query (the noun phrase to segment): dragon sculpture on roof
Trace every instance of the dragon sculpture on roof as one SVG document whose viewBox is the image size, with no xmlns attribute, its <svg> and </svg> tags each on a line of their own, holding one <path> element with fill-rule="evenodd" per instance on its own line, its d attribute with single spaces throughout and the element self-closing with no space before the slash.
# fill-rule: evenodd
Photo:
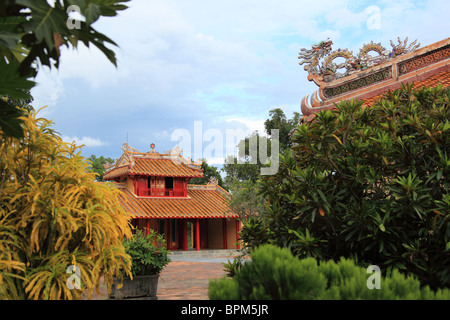
<svg viewBox="0 0 450 320">
<path fill-rule="evenodd" d="M 345 49 L 339 49 L 332 51 L 332 41 L 328 39 L 317 44 L 313 45 L 311 49 L 301 48 L 298 58 L 301 59 L 299 63 L 301 65 L 305 64 L 304 70 L 308 72 L 308 79 L 317 83 L 324 82 L 328 83 L 336 79 L 341 78 L 362 70 L 375 66 L 392 59 L 399 55 L 407 53 L 415 50 L 420 46 L 416 40 L 407 46 L 408 37 L 402 42 L 399 37 L 397 46 L 391 41 L 392 51 L 390 52 L 379 43 L 370 42 L 369 44 L 364 44 L 357 56 L 354 56 L 352 51 Z M 344 62 L 338 63 L 334 61 L 338 58 L 343 58 Z"/>
<path fill-rule="evenodd" d="M 319 73 L 319 59 L 320 59 L 327 55 L 331 52 L 331 48 L 332 42 L 331 40 L 326 40 L 312 46 L 312 49 L 308 49 L 304 48 L 300 51 L 298 59 L 302 59 L 299 64 L 307 64 L 304 66 L 304 70 L 310 73 Z"/>
</svg>

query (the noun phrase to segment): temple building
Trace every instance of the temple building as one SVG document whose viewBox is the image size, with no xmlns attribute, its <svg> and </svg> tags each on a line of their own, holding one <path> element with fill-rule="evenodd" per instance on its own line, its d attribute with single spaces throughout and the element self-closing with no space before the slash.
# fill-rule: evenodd
<svg viewBox="0 0 450 320">
<path fill-rule="evenodd" d="M 212 179 L 207 185 L 188 185 L 189 179 L 203 177 L 203 171 L 200 163 L 194 163 L 182 156 L 180 152 L 173 151 L 166 154 L 161 154 L 155 151 L 155 147 L 152 143 L 150 152 L 140 152 L 125 143 L 122 148 L 124 153 L 115 163 L 105 165 L 104 180 L 113 182 L 120 191 L 119 199 L 123 207 L 130 216 L 132 224 L 139 229 L 148 231 L 152 228 L 165 236 L 168 250 L 233 249 L 238 248 L 238 231 L 241 226 L 237 215 L 230 212 L 227 202 L 228 192 L 219 186 L 216 180 Z"/>
<path fill-rule="evenodd" d="M 420 48 L 420 44 L 415 41 L 408 43 L 408 38 L 402 41 L 399 37 L 397 44 L 390 40 L 391 50 L 387 49 L 380 44 L 372 42 L 364 44 L 356 56 L 347 49 L 340 49 L 332 50 L 332 41 L 328 40 L 315 45 L 310 49 L 301 49 L 299 56 L 300 65 L 304 65 L 304 70 L 308 72 L 308 80 L 313 82 L 320 88 L 310 96 L 308 95 L 303 98 L 301 104 L 301 110 L 303 115 L 302 122 L 307 122 L 312 120 L 319 111 L 333 109 L 335 103 L 345 100 L 355 99 L 363 100 L 365 105 L 372 105 L 375 100 L 381 98 L 389 90 L 394 90 L 400 88 L 402 84 L 414 82 L 414 90 L 426 86 L 434 87 L 441 85 L 445 88 L 450 86 L 450 37 L 430 45 Z"/>
</svg>

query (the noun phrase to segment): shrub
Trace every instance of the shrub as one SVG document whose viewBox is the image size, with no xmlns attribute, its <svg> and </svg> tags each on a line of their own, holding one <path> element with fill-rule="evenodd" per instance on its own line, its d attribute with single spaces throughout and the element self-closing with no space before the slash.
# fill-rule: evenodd
<svg viewBox="0 0 450 320">
<path fill-rule="evenodd" d="M 162 270 L 170 261 L 168 257 L 168 251 L 166 248 L 164 237 L 152 229 L 151 228 L 149 234 L 144 234 L 144 232 L 140 230 L 136 230 L 136 232 L 132 238 L 123 242 L 127 254 L 131 256 L 132 262 L 131 272 L 133 276 L 155 275 L 159 275 Z"/>
<path fill-rule="evenodd" d="M 130 274 L 131 261 L 122 244 L 122 240 L 132 235 L 127 215 L 120 205 L 117 195 L 118 190 L 95 182 L 95 174 L 88 170 L 88 164 L 74 144 L 65 143 L 51 127 L 51 121 L 37 117 L 35 112 L 31 111 L 28 115 L 21 118 L 24 137 L 19 139 L 5 136 L 0 130 L 0 299 L 80 299 L 83 291 L 69 288 L 67 282 L 72 275 L 66 269 L 71 265 L 75 265 L 80 274 L 82 288 L 87 289 L 90 297 L 95 289 L 99 288 L 101 276 L 111 287 L 114 275 L 120 277 L 123 272 Z"/>
<path fill-rule="evenodd" d="M 445 289 L 434 292 L 427 286 L 421 288 L 418 280 L 412 276 L 407 277 L 395 270 L 387 277 L 380 277 L 380 289 L 369 289 L 367 285 L 368 279 L 371 275 L 365 268 L 357 266 L 352 259 L 341 258 L 338 263 L 331 260 L 319 264 L 315 258 L 309 258 L 299 259 L 293 255 L 289 249 L 270 245 L 261 245 L 251 253 L 251 261 L 243 265 L 231 279 L 226 277 L 210 280 L 209 289 L 209 299 L 214 300 L 230 299 L 257 300 L 320 300 L 324 299 L 333 300 L 351 300 L 362 299 L 366 300 L 415 299 L 450 299 L 450 290 Z"/>
<path fill-rule="evenodd" d="M 280 168 L 276 175 L 264 177 L 260 183 L 260 189 L 269 201 L 268 209 L 256 231 L 266 232 L 258 235 L 262 243 L 270 243 L 291 248 L 293 252 L 303 257 L 311 256 L 327 260 L 353 257 L 361 265 L 378 265 L 387 276 L 395 268 L 406 274 L 413 274 L 425 285 L 435 288 L 450 288 L 450 196 L 449 192 L 450 180 L 450 89 L 440 87 L 415 90 L 411 84 L 389 93 L 369 107 L 357 101 L 345 101 L 336 106 L 336 110 L 319 112 L 313 121 L 299 126 L 291 138 L 294 143 L 290 153 L 280 156 Z M 247 240 L 243 232 L 243 243 Z"/>
</svg>

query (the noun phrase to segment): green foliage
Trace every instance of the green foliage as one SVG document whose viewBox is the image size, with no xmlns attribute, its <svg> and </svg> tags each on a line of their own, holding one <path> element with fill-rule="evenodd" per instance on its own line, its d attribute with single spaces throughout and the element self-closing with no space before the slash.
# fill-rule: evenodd
<svg viewBox="0 0 450 320">
<path fill-rule="evenodd" d="M 104 181 L 103 178 L 103 174 L 104 176 L 105 169 L 103 165 L 107 162 L 111 164 L 115 161 L 111 158 L 106 158 L 102 156 L 98 157 L 94 156 L 96 155 L 91 155 L 88 159 L 90 163 L 89 168 L 94 172 L 97 174 L 96 179 L 98 181 Z"/>
<path fill-rule="evenodd" d="M 441 299 L 446 300 L 450 299 L 450 290 L 446 289 L 433 292 L 427 287 L 420 288 L 420 282 L 412 276 L 405 277 L 395 269 L 388 277 L 380 277 L 380 289 L 369 289 L 367 285 L 371 273 L 367 273 L 366 269 L 356 265 L 353 260 L 342 258 L 337 262 L 331 260 L 319 263 L 313 258 L 298 259 L 286 248 L 282 248 L 272 245 L 263 245 L 251 252 L 251 261 L 245 263 L 236 273 L 232 279 L 224 278 L 210 280 L 209 287 L 209 299 L 214 300 L 224 300 L 228 299 L 243 300 L 353 300 L 360 299 L 364 300 L 425 299 Z"/>
<path fill-rule="evenodd" d="M 265 164 L 260 161 L 259 152 L 259 148 L 264 142 L 267 148 L 266 154 L 270 157 L 270 141 L 265 137 L 260 136 L 257 132 L 253 132 L 250 136 L 245 138 L 239 142 L 237 146 L 239 151 L 237 156 L 232 155 L 228 155 L 224 165 L 223 170 L 226 174 L 225 179 L 225 185 L 228 189 L 232 188 L 234 184 L 238 183 L 247 182 L 255 183 L 258 179 L 260 175 L 260 170 Z M 254 148 L 251 153 L 251 147 Z"/>
<path fill-rule="evenodd" d="M 170 261 L 168 257 L 168 251 L 165 244 L 164 236 L 151 229 L 149 234 L 144 234 L 144 232 L 137 229 L 133 238 L 124 241 L 123 244 L 127 253 L 132 258 L 132 263 L 131 272 L 133 276 L 154 275 L 158 275 Z"/>
<path fill-rule="evenodd" d="M 217 168 L 208 164 L 206 159 L 202 159 L 202 163 L 201 170 L 202 168 L 204 174 L 202 178 L 195 178 L 190 180 L 189 183 L 190 184 L 204 185 L 208 183 L 208 181 L 209 183 L 211 178 L 215 178 L 217 181 L 219 186 L 223 187 L 224 183 L 222 178 Z"/>
<path fill-rule="evenodd" d="M 269 157 L 271 156 L 271 140 L 266 137 L 261 135 L 257 130 L 238 143 L 239 152 L 237 156 L 228 155 L 223 170 L 226 174 L 225 181 L 226 188 L 230 188 L 237 182 L 242 182 L 247 181 L 254 183 L 260 178 L 260 169 L 268 164 L 261 161 L 260 150 L 261 146 L 266 146 L 267 150 L 263 153 Z M 283 111 L 278 107 L 269 111 L 270 118 L 266 120 L 264 124 L 267 135 L 271 137 L 271 129 L 275 129 L 279 130 L 279 151 L 282 153 L 291 146 L 290 138 L 292 129 L 294 129 L 299 122 L 300 118 L 300 113 L 294 112 L 293 118 L 287 119 Z M 250 150 L 251 145 L 256 147 L 256 154 L 252 154 Z"/>
<path fill-rule="evenodd" d="M 2 56 L 0 60 L 0 99 L 7 96 L 13 99 L 26 99 L 31 98 L 29 92 L 36 83 L 32 80 L 36 75 L 40 65 L 59 67 L 60 47 L 64 45 L 76 48 L 80 41 L 87 46 L 91 44 L 95 46 L 116 66 L 117 63 L 114 52 L 106 46 L 107 44 L 116 45 L 114 41 L 96 30 L 91 26 L 102 16 L 116 16 L 117 12 L 127 8 L 123 3 L 129 0 L 72 0 L 66 1 L 58 0 L 54 1 L 38 0 L 8 0 L 0 2 L 0 52 Z M 15 107 L 1 102 L 0 107 L 0 129 L 9 136 L 18 138 L 23 137 L 19 119 L 22 113 L 18 114 Z M 68 28 L 68 21 L 69 17 L 67 11 L 70 5 L 76 5 L 80 9 L 80 13 L 86 21 L 78 21 L 80 28 Z"/>
<path fill-rule="evenodd" d="M 248 252 L 257 247 L 262 243 L 267 243 L 270 238 L 267 231 L 267 226 L 264 220 L 261 216 L 256 215 L 252 215 L 241 220 L 243 224 L 243 228 L 239 231 L 239 237 L 243 240 L 242 243 L 245 248 Z"/>
<path fill-rule="evenodd" d="M 388 276 L 395 267 L 405 273 L 415 275 L 423 284 L 434 288 L 450 287 L 450 220 L 450 196 L 449 191 L 450 163 L 448 151 L 450 147 L 450 90 L 439 87 L 414 90 L 412 84 L 395 91 L 387 93 L 385 97 L 370 107 L 356 101 L 345 101 L 336 106 L 336 110 L 319 112 L 313 122 L 300 125 L 292 137 L 294 144 L 291 151 L 280 156 L 280 168 L 276 175 L 264 177 L 258 187 L 269 202 L 261 230 L 265 230 L 267 238 L 266 242 L 288 247 L 302 257 L 318 257 L 325 260 L 354 257 L 361 265 L 379 265 L 382 271 Z"/>
<path fill-rule="evenodd" d="M 241 256 L 237 257 L 232 260 L 228 260 L 228 262 L 226 263 L 222 263 L 224 266 L 224 271 L 225 271 L 227 276 L 232 278 L 233 277 L 235 276 L 245 262 Z"/>
<path fill-rule="evenodd" d="M 280 149 L 284 150 L 290 147 L 292 144 L 290 140 L 290 136 L 291 130 L 295 128 L 298 124 L 300 120 L 300 116 L 301 116 L 298 112 L 294 112 L 294 117 L 291 119 L 287 119 L 283 111 L 279 108 L 276 108 L 269 111 L 270 118 L 265 121 L 264 124 L 266 132 L 270 137 L 271 133 L 271 129 L 279 129 L 279 137 Z"/>
<path fill-rule="evenodd" d="M 266 201 L 264 197 L 260 195 L 256 184 L 249 181 L 244 181 L 240 182 L 234 182 L 229 188 L 229 192 L 231 193 L 231 197 L 228 198 L 228 205 L 231 212 L 238 214 L 240 218 L 243 222 L 250 218 L 255 216 L 264 214 Z"/>
</svg>

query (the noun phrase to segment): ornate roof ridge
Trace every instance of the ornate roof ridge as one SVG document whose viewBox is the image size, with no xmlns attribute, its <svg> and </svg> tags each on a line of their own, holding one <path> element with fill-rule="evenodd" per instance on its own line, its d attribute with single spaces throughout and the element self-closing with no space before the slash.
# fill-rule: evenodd
<svg viewBox="0 0 450 320">
<path fill-rule="evenodd" d="M 223 194 L 229 195 L 228 194 L 230 193 L 224 189 L 218 184 L 218 180 L 214 177 L 210 177 L 210 180 L 206 185 L 190 184 L 187 185 L 188 189 L 193 190 L 208 190 L 217 191 Z"/>
<path fill-rule="evenodd" d="M 357 56 L 347 49 L 339 49 L 332 51 L 332 41 L 328 40 L 312 46 L 312 50 L 301 49 L 299 57 L 301 65 L 305 64 L 304 70 L 308 72 L 308 80 L 313 82 L 320 88 L 310 96 L 308 95 L 303 98 L 301 104 L 301 109 L 304 116 L 308 116 L 321 110 L 333 108 L 334 104 L 346 99 L 372 96 L 400 85 L 400 83 L 419 80 L 441 71 L 450 69 L 450 37 L 425 47 L 420 48 L 416 40 L 409 44 L 407 37 L 403 42 L 398 37 L 398 44 L 390 41 L 392 51 L 387 50 L 379 43 L 372 42 L 363 45 Z M 338 64 L 333 61 L 338 58 L 344 58 L 345 62 Z M 375 55 L 369 55 L 369 52 L 375 52 Z"/>
<path fill-rule="evenodd" d="M 168 153 L 159 153 L 155 150 L 155 146 L 152 142 L 151 146 L 151 150 L 147 152 L 142 152 L 128 145 L 128 143 L 124 143 L 122 147 L 123 151 L 122 156 L 113 163 L 104 163 L 105 173 L 109 172 L 114 169 L 127 166 L 133 168 L 136 159 L 166 160 L 170 160 L 176 164 L 181 164 L 190 168 L 194 170 L 202 171 L 201 164 L 202 166 L 202 161 L 192 162 L 190 158 L 186 158 L 181 155 L 181 150 L 177 147 L 176 147 Z"/>
<path fill-rule="evenodd" d="M 318 44 L 312 46 L 310 50 L 304 48 L 300 50 L 298 59 L 302 59 L 299 64 L 305 64 L 304 70 L 309 72 L 308 79 L 315 81 L 328 83 L 340 78 L 348 76 L 356 72 L 365 70 L 372 67 L 393 59 L 400 55 L 415 51 L 420 45 L 416 40 L 408 45 L 408 37 L 402 42 L 399 37 L 397 46 L 391 41 L 392 51 L 389 51 L 379 43 L 372 42 L 363 45 L 358 54 L 354 56 L 352 51 L 340 48 L 332 51 L 331 47 L 333 43 L 331 40 L 323 41 Z M 332 62 L 338 58 L 344 58 L 345 62 L 339 64 Z M 375 56 L 369 55 L 369 52 L 376 52 Z M 337 71 L 340 69 L 346 69 L 343 73 Z"/>
</svg>

